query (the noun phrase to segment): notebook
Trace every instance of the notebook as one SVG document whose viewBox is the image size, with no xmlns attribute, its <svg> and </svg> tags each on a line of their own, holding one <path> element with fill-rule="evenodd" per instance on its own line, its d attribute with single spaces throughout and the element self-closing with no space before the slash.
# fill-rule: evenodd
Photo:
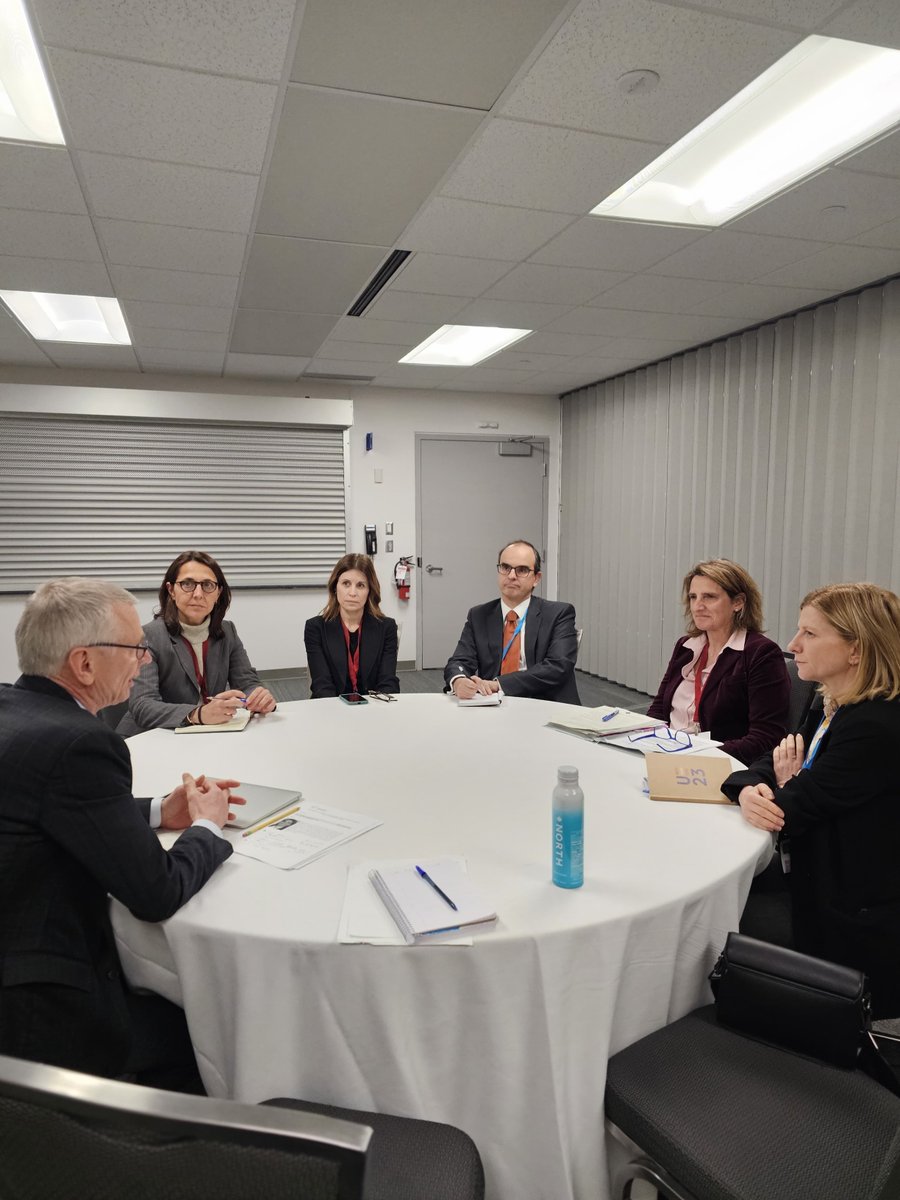
<svg viewBox="0 0 900 1200">
<path fill-rule="evenodd" d="M 246 783 L 242 783 L 234 791 L 246 800 L 246 804 L 234 806 L 235 819 L 228 822 L 228 826 L 239 829 L 245 829 L 264 821 L 280 811 L 297 805 L 303 796 L 300 791 Z"/>
<path fill-rule="evenodd" d="M 405 867 L 389 869 L 372 869 L 369 878 L 400 930 L 407 944 L 425 944 L 439 935 L 473 931 L 476 926 L 485 926 L 497 920 L 497 912 L 473 883 L 460 861 L 425 859 Z M 417 871 L 416 865 L 421 866 L 435 883 L 457 906 L 456 912 Z"/>
<path fill-rule="evenodd" d="M 663 721 L 625 709 L 604 705 L 592 709 L 576 708 L 571 715 L 557 716 L 548 723 L 549 726 L 584 737 L 590 740 L 597 741 L 638 730 L 648 730 L 665 724 Z"/>
<path fill-rule="evenodd" d="M 646 767 L 650 796 L 652 800 L 729 804 L 729 800 L 721 791 L 721 786 L 733 770 L 729 757 L 711 757 L 695 754 L 683 754 L 675 756 L 663 754 L 647 754 Z"/>
<path fill-rule="evenodd" d="M 228 732 L 238 732 L 244 730 L 250 721 L 253 714 L 245 708 L 238 708 L 229 722 L 221 724 L 206 724 L 184 725 L 176 727 L 174 731 L 177 734 L 204 734 Z"/>
</svg>

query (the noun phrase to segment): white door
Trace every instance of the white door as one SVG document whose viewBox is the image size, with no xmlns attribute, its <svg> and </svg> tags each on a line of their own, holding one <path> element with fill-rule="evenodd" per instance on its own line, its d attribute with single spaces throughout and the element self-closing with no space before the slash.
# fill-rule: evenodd
<svg viewBox="0 0 900 1200">
<path fill-rule="evenodd" d="M 418 523 L 419 572 L 418 629 L 422 668 L 444 667 L 456 645 L 469 607 L 498 596 L 497 552 L 504 544 L 519 537 L 533 543 L 543 554 L 546 546 L 548 442 L 544 439 L 529 442 L 530 455 L 500 455 L 500 443 L 510 444 L 510 437 L 496 438 L 417 435 Z"/>
</svg>

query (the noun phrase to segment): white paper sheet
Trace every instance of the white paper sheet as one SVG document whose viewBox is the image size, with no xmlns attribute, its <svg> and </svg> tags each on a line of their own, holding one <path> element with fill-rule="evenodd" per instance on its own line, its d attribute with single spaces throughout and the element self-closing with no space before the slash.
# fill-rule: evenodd
<svg viewBox="0 0 900 1200">
<path fill-rule="evenodd" d="M 305 801 L 298 813 L 239 840 L 234 843 L 235 853 L 258 860 L 281 869 L 297 869 L 315 860 L 332 849 L 380 825 L 381 820 L 350 811 Z"/>
</svg>

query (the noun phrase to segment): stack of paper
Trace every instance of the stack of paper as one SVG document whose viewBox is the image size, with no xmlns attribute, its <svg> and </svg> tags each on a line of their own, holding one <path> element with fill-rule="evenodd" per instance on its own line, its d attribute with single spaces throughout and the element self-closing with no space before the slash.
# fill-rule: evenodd
<svg viewBox="0 0 900 1200">
<path fill-rule="evenodd" d="M 502 696 L 498 693 L 493 693 L 489 695 L 478 693 L 468 699 L 459 699 L 457 702 L 459 707 L 474 707 L 497 706 L 501 704 Z"/>
<path fill-rule="evenodd" d="M 605 739 L 603 743 L 648 754 L 655 753 L 663 754 L 708 753 L 721 746 L 721 742 L 714 739 L 707 733 L 690 733 L 684 730 L 673 730 L 664 724 L 652 730 L 640 730 Z"/>
<path fill-rule="evenodd" d="M 593 709 L 578 708 L 572 705 L 572 714 L 555 718 L 548 726 L 597 742 L 602 741 L 634 731 L 644 731 L 665 725 L 663 721 L 632 711 L 604 705 Z"/>
<path fill-rule="evenodd" d="M 429 859 L 422 864 L 412 864 L 393 869 L 377 868 L 370 871 L 370 880 L 396 924 L 407 944 L 425 944 L 437 936 L 470 932 L 477 926 L 484 926 L 497 920 L 497 914 L 494 908 L 473 883 L 463 865 L 448 859 L 434 860 Z"/>
<path fill-rule="evenodd" d="M 237 708 L 229 722 L 218 724 L 204 724 L 184 725 L 176 727 L 174 731 L 177 734 L 202 734 L 243 731 L 247 726 L 253 715 L 247 708 Z"/>
<path fill-rule="evenodd" d="M 235 853 L 258 860 L 281 869 L 297 869 L 314 861 L 336 847 L 380 825 L 382 821 L 361 814 L 304 801 L 301 810 L 294 815 L 247 835 L 234 843 Z"/>
</svg>

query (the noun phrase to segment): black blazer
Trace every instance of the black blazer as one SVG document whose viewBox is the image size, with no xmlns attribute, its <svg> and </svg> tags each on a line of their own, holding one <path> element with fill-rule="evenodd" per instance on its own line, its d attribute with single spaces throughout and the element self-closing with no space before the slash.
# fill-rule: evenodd
<svg viewBox="0 0 900 1200">
<path fill-rule="evenodd" d="M 525 659 L 528 669 L 503 675 L 501 684 L 504 694 L 580 704 L 574 673 L 578 647 L 575 626 L 575 610 L 571 604 L 543 599 L 532 595 L 525 622 Z M 502 651 L 503 620 L 500 599 L 470 609 L 459 642 L 444 671 L 445 690 L 449 690 L 451 680 L 460 674 L 477 675 L 486 679 L 498 678 Z"/>
<path fill-rule="evenodd" d="M 790 700 L 790 682 L 783 653 L 777 644 L 760 633 L 747 631 L 744 651 L 725 648 L 717 658 L 702 692 L 698 718 L 701 729 L 723 742 L 723 750 L 744 763 L 750 763 L 777 745 L 787 732 L 787 719 Z M 669 722 L 674 694 L 682 680 L 682 669 L 691 661 L 692 653 L 685 645 L 688 637 L 681 637 L 676 645 L 657 694 L 648 710 L 648 716 Z"/>
<path fill-rule="evenodd" d="M 104 1075 L 120 1074 L 128 1057 L 130 1034 L 123 982 L 108 911 L 108 894 L 120 900 L 140 919 L 156 922 L 169 917 L 197 891 L 232 852 L 231 844 L 202 827 L 187 829 L 167 854 L 148 825 L 149 801 L 136 803 L 131 790 L 131 761 L 125 741 L 98 719 L 79 706 L 68 692 L 44 677 L 22 676 L 15 685 L 0 685 L 0 1052 Z"/>
<path fill-rule="evenodd" d="M 764 782 L 774 789 L 776 802 L 786 814 L 783 835 L 790 847 L 791 869 L 787 879 L 791 891 L 795 949 L 865 970 L 870 977 L 875 1015 L 888 1018 L 900 1015 L 900 794 L 896 749 L 900 741 L 900 701 L 872 700 L 840 708 L 825 733 L 810 768 L 799 772 L 781 790 L 776 788 L 771 753 L 729 777 L 722 789 L 735 802 L 742 787 Z M 802 731 L 808 748 L 822 713 L 818 705 L 812 710 Z"/>
<path fill-rule="evenodd" d="M 312 699 L 337 696 L 345 693 L 348 675 L 346 643 L 344 639 L 340 618 L 325 621 L 321 615 L 306 621 L 304 636 L 310 679 L 310 695 Z M 372 690 L 397 694 L 400 690 L 396 669 L 398 648 L 397 622 L 390 618 L 378 619 L 366 614 L 361 625 L 358 689 L 363 695 Z"/>
</svg>

